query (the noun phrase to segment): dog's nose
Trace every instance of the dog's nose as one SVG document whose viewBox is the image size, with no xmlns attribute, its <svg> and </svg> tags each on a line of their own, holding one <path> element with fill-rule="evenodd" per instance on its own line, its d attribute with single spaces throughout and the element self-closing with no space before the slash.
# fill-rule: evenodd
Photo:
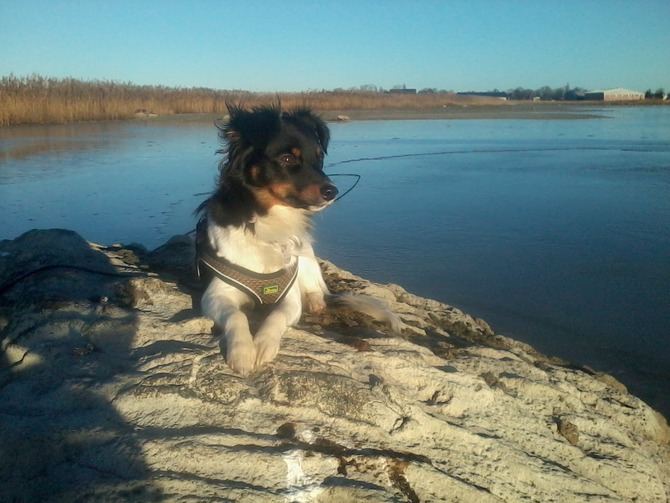
<svg viewBox="0 0 670 503">
<path fill-rule="evenodd" d="M 335 185 L 331 184 L 326 184 L 321 187 L 320 191 L 322 196 L 326 201 L 330 201 L 334 199 L 337 195 L 338 194 L 338 190 Z"/>
</svg>

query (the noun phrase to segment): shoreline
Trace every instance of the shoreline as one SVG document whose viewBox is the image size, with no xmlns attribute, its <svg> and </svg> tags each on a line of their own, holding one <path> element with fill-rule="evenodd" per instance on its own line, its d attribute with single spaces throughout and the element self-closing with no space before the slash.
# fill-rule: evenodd
<svg viewBox="0 0 670 503">
<path fill-rule="evenodd" d="M 317 106 L 311 108 L 326 121 L 331 122 L 386 120 L 489 120 L 496 119 L 519 120 L 570 120 L 607 118 L 606 109 L 617 108 L 670 106 L 669 102 L 623 102 L 617 103 L 595 102 L 527 102 L 502 101 L 498 103 L 451 103 L 440 106 L 424 107 L 397 107 L 322 109 Z M 140 115 L 133 117 L 42 123 L 37 122 L 14 125 L 0 125 L 0 132 L 20 128 L 116 122 L 150 122 L 220 120 L 224 114 L 207 112 Z M 345 121 L 337 117 L 346 117 Z"/>
<path fill-rule="evenodd" d="M 604 113 L 611 108 L 653 106 L 654 104 L 586 102 L 575 103 L 555 102 L 501 102 L 494 104 L 450 104 L 436 107 L 360 108 L 325 109 L 314 107 L 313 110 L 327 122 L 401 120 L 563 120 L 604 119 L 609 117 Z M 140 117 L 128 120 L 153 122 L 151 121 L 192 120 L 214 120 L 223 118 L 221 114 L 205 113 L 164 115 L 155 117 Z"/>
<path fill-rule="evenodd" d="M 452 105 L 440 107 L 418 108 L 351 109 L 318 111 L 325 120 L 334 122 L 338 121 L 338 116 L 345 116 L 352 120 L 480 120 L 503 119 L 534 120 L 557 120 L 596 119 L 607 118 L 599 111 L 595 114 L 592 109 L 602 107 L 595 104 L 587 106 L 581 105 L 547 104 L 540 104 L 536 103 L 528 104 L 505 103 L 498 105 Z"/>
<path fill-rule="evenodd" d="M 496 341 L 494 348 L 503 339 L 521 347 L 540 361 L 560 366 L 581 372 L 624 394 L 629 394 L 640 400 L 656 414 L 667 427 L 670 442 L 670 417 L 665 410 L 649 403 L 640 394 L 629 390 L 630 385 L 612 374 L 595 367 L 536 349 L 533 344 L 525 342 L 513 335 L 506 335 L 495 330 L 487 320 L 470 313 L 469 309 L 426 297 L 421 297 L 394 283 L 379 284 L 341 268 L 324 258 L 317 257 L 327 283 L 335 282 L 335 291 L 348 291 L 349 285 L 346 280 L 341 286 L 335 278 L 344 275 L 347 279 L 400 291 L 400 296 L 420 300 L 419 304 L 430 310 L 427 306 L 447 306 L 449 312 L 463 317 L 449 327 L 457 337 L 469 339 L 471 343 L 490 345 L 492 337 Z M 149 277 L 160 277 L 174 282 L 192 294 L 199 290 L 200 279 L 194 275 L 192 252 L 195 250 L 190 233 L 174 235 L 155 248 L 149 248 L 141 243 L 123 244 L 119 243 L 105 244 L 86 240 L 87 245 L 97 251 L 112 252 L 119 255 L 123 267 L 137 268 L 140 262 L 147 262 L 139 269 Z M 77 232 L 64 228 L 41 229 L 34 228 L 12 238 L 0 239 L 0 250 L 34 235 L 66 234 L 83 239 Z M 24 282 L 22 275 L 15 275 L 12 268 L 3 267 L 3 258 L 9 255 L 0 253 L 0 291 L 3 295 L 13 289 L 16 283 Z M 417 339 L 417 334 L 411 331 L 402 335 L 409 342 L 434 350 L 442 345 L 441 337 L 432 332 L 424 334 Z M 324 316 L 327 321 L 330 316 L 327 311 L 317 315 L 303 313 L 299 323 L 292 328 L 307 326 Z M 9 317 L 5 316 L 7 310 L 0 307 L 0 334 L 7 325 Z M 78 269 L 78 265 L 60 265 L 55 268 Z M 57 246 L 54 254 L 66 253 Z M 125 263 L 127 256 L 133 256 L 133 261 Z M 37 248 L 46 244 L 39 239 Z M 45 242 L 52 245 L 50 236 Z M 34 273 L 30 272 L 25 277 L 30 277 Z M 325 325 L 330 322 L 321 320 Z M 8 280 L 14 276 L 20 278 Z M 110 274 L 119 277 L 124 275 Z M 163 257 L 164 252 L 169 258 Z"/>
</svg>

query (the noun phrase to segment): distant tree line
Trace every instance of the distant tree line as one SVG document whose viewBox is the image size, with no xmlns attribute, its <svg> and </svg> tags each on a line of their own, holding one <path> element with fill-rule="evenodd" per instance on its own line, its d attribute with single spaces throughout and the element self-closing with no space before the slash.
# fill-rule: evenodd
<svg viewBox="0 0 670 503">
<path fill-rule="evenodd" d="M 466 94 L 496 96 L 504 96 L 511 100 L 531 100 L 538 99 L 542 101 L 573 101 L 584 100 L 587 89 L 580 87 L 571 87 L 568 83 L 565 86 L 553 88 L 549 86 L 544 86 L 538 89 L 532 89 L 520 87 L 503 91 L 495 89 L 483 92 L 468 91 Z M 360 92 L 385 93 L 390 91 L 372 84 L 366 84 L 358 87 L 354 87 L 346 89 L 340 88 L 335 89 L 336 92 Z M 662 87 L 653 92 L 650 89 L 645 92 L 645 99 L 664 99 L 667 95 Z M 454 94 L 453 90 L 440 89 L 436 88 L 425 88 L 418 90 L 418 94 Z M 393 86 L 391 89 L 403 89 L 405 84 Z"/>
<path fill-rule="evenodd" d="M 587 90 L 583 88 L 579 87 L 570 88 L 568 83 L 564 87 L 552 88 L 547 85 L 535 90 L 527 89 L 520 87 L 507 91 L 508 98 L 514 100 L 532 100 L 538 98 L 543 101 L 571 101 L 584 100 Z M 651 89 L 647 90 L 645 94 L 645 99 L 664 99 L 666 95 L 662 87 L 652 93 Z"/>
<path fill-rule="evenodd" d="M 659 88 L 654 92 L 652 93 L 651 89 L 648 89 L 645 93 L 645 99 L 664 99 L 666 98 L 666 94 L 664 88 Z"/>
<path fill-rule="evenodd" d="M 469 91 L 461 94 L 499 96 L 504 96 L 513 100 L 532 100 L 538 97 L 542 100 L 573 100 L 582 99 L 586 90 L 578 87 L 572 89 L 567 85 L 562 87 L 553 89 L 548 85 L 536 90 L 520 87 L 506 91 L 502 91 L 496 88 L 485 92 Z M 366 84 L 357 87 L 353 87 L 346 89 L 342 88 L 338 88 L 333 91 L 337 92 L 357 92 L 386 93 L 390 91 L 373 84 Z M 434 88 L 422 88 L 416 93 L 424 95 L 455 94 L 455 90 L 450 90 Z M 392 86 L 391 90 L 402 89 L 407 87 L 403 84 Z"/>
</svg>

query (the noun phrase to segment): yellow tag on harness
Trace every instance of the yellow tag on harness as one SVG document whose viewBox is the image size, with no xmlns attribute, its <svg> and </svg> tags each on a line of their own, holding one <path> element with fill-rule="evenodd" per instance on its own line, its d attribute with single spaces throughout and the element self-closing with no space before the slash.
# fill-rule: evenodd
<svg viewBox="0 0 670 503">
<path fill-rule="evenodd" d="M 270 295 L 275 294 L 279 292 L 279 286 L 277 285 L 272 285 L 268 286 L 264 286 L 263 289 L 263 294 L 266 295 Z"/>
</svg>

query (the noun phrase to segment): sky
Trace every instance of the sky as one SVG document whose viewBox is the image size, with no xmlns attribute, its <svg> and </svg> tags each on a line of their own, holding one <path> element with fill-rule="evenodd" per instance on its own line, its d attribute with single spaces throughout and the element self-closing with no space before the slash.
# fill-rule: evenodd
<svg viewBox="0 0 670 503">
<path fill-rule="evenodd" d="M 591 90 L 622 87 L 640 91 L 670 88 L 670 0 L 507 0 L 503 1 L 355 0 L 267 1 L 243 0 L 0 0 L 0 77 L 9 75 L 104 80 L 140 84 L 270 92 L 347 89 L 370 84 L 385 89 L 401 85 L 417 89 L 432 88 L 457 91 L 482 91 L 565 86 L 580 87 Z"/>
</svg>

